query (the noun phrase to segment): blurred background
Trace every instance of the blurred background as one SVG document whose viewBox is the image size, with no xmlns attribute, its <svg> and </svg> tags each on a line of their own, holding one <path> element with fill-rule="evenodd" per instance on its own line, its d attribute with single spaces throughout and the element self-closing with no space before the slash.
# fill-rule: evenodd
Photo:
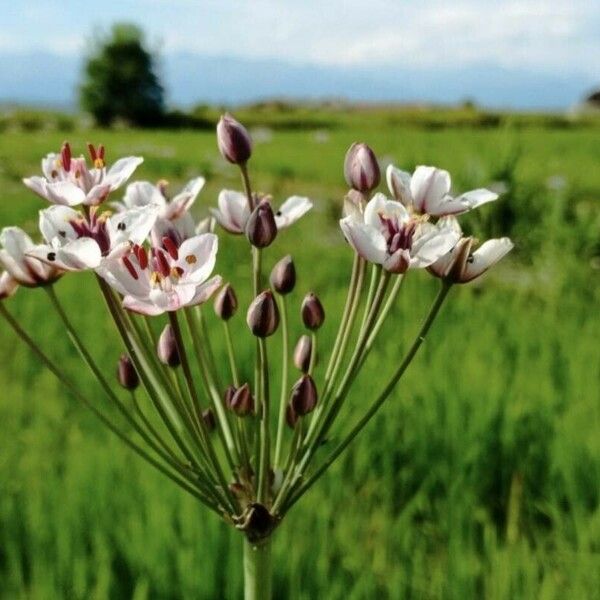
<svg viewBox="0 0 600 600">
<path fill-rule="evenodd" d="M 299 274 L 292 327 L 294 338 L 302 333 L 297 309 L 306 290 L 316 290 L 328 311 L 322 347 L 333 341 L 352 259 L 337 226 L 345 188 L 342 171 L 344 152 L 354 140 L 370 143 L 381 161 L 409 169 L 429 163 L 450 170 L 455 192 L 486 186 L 502 193 L 501 200 L 464 217 L 465 228 L 479 238 L 509 234 L 517 246 L 509 258 L 477 283 L 454 290 L 420 355 L 387 405 L 352 447 L 292 512 L 275 538 L 275 598 L 600 598 L 600 285 L 600 6 L 580 0 L 550 2 L 465 0 L 400 3 L 389 0 L 316 2 L 151 0 L 91 3 L 32 1 L 3 5 L 0 51 L 0 226 L 19 224 L 33 235 L 43 202 L 24 188 L 20 178 L 39 173 L 41 157 L 68 139 L 77 155 L 88 141 L 105 143 L 109 162 L 129 153 L 146 157 L 135 179 L 168 179 L 172 192 L 198 174 L 209 180 L 194 208 L 196 218 L 204 217 L 221 187 L 239 188 L 238 174 L 217 152 L 213 126 L 226 109 L 249 127 L 256 143 L 250 167 L 255 186 L 281 200 L 294 193 L 313 198 L 315 211 L 277 239 L 266 255 L 266 270 L 287 252 L 293 254 Z M 241 591 L 241 538 L 199 505 L 136 458 L 80 407 L 0 322 L 0 598 L 239 598 Z M 411 339 L 436 289 L 427 273 L 413 273 L 407 281 L 383 340 L 371 355 L 333 440 L 352 424 Z M 121 350 L 91 275 L 61 279 L 57 290 L 105 371 L 112 376 Z M 83 386 L 91 385 L 42 291 L 21 289 L 6 305 Z M 252 368 L 243 315 L 250 298 L 246 248 L 243 240 L 224 237 L 217 270 L 235 283 L 243 309 L 232 322 L 245 371 Z M 217 353 L 225 361 L 220 336 L 216 336 Z M 217 326 L 210 305 L 204 313 Z"/>
</svg>

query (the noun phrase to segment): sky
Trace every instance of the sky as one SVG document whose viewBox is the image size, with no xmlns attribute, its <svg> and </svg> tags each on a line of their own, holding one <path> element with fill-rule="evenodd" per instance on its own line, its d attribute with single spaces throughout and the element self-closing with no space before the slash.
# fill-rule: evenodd
<svg viewBox="0 0 600 600">
<path fill-rule="evenodd" d="M 121 20 L 136 22 L 144 28 L 150 41 L 166 57 L 180 53 L 209 57 L 227 57 L 245 60 L 276 60 L 292 64 L 377 72 L 381 76 L 400 68 L 429 75 L 480 66 L 510 75 L 512 70 L 556 77 L 581 77 L 581 81 L 600 81 L 600 2 L 592 0 L 424 0 L 420 2 L 395 0 L 245 0 L 120 0 L 82 1 L 0 0 L 2 23 L 0 34 L 0 58 L 36 52 L 67 58 L 80 56 L 90 42 L 93 32 Z"/>
</svg>

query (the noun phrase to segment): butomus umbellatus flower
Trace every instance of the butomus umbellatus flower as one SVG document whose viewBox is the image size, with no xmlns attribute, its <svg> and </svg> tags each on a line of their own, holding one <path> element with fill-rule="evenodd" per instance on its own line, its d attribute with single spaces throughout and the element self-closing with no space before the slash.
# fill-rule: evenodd
<svg viewBox="0 0 600 600">
<path fill-rule="evenodd" d="M 128 253 L 132 245 L 142 244 L 149 234 L 157 218 L 157 209 L 151 206 L 132 209 L 121 213 L 99 212 L 98 207 L 93 207 L 85 214 L 70 207 L 56 205 L 40 211 L 39 226 L 46 243 L 33 248 L 28 252 L 28 256 L 34 257 L 45 263 L 69 271 L 75 271 L 98 268 L 107 259 L 113 259 Z"/>
<path fill-rule="evenodd" d="M 359 255 L 370 262 L 382 265 L 384 269 L 393 273 L 404 273 L 410 268 L 422 268 L 430 265 L 450 250 L 456 243 L 460 236 L 454 229 L 431 224 L 411 214 L 400 202 L 389 200 L 382 194 L 376 194 L 368 203 L 362 213 L 358 208 L 340 221 L 341 228 L 346 238 Z"/>
<path fill-rule="evenodd" d="M 205 302 L 222 284 L 222 278 L 217 275 L 209 278 L 214 268 L 218 246 L 218 239 L 216 235 L 208 233 L 189 238 L 178 247 L 170 238 L 164 237 L 162 247 L 153 246 L 149 251 L 139 245 L 135 245 L 127 255 L 105 261 L 98 272 L 110 285 L 123 295 L 123 307 L 134 312 L 149 315 L 156 315 Z"/>
<path fill-rule="evenodd" d="M 76 157 L 72 156 L 70 145 L 66 142 L 59 153 L 48 153 L 41 162 L 43 176 L 32 176 L 23 180 L 24 184 L 30 189 L 53 204 L 72 206 L 83 204 L 90 206 L 95 206 L 101 204 L 109 194 L 117 189 L 128 180 L 135 170 L 143 161 L 142 157 L 131 156 L 119 159 L 109 168 L 106 167 L 104 147 L 101 145 L 97 148 L 88 143 L 88 148 L 92 164 L 89 169 L 84 156 Z"/>
</svg>

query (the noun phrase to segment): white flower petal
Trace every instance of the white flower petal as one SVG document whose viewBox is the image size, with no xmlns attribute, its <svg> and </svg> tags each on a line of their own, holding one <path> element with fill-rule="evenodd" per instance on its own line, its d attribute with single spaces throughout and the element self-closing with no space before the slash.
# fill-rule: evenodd
<svg viewBox="0 0 600 600">
<path fill-rule="evenodd" d="M 176 265 L 184 270 L 185 283 L 194 283 L 199 284 L 206 280 L 213 270 L 215 265 L 218 248 L 218 237 L 214 234 L 209 233 L 196 236 L 183 242 L 179 249 L 179 258 Z"/>
<path fill-rule="evenodd" d="M 469 282 L 482 274 L 504 257 L 514 246 L 512 242 L 509 238 L 505 237 L 504 238 L 488 240 L 479 248 L 475 251 L 467 262 L 461 283 Z"/>
<path fill-rule="evenodd" d="M 133 208 L 123 212 L 115 214 L 108 219 L 107 223 L 111 244 L 111 246 L 130 241 L 134 244 L 142 244 L 149 235 L 157 219 L 158 213 L 158 207 L 153 205 L 143 207 Z"/>
<path fill-rule="evenodd" d="M 411 268 L 423 268 L 429 266 L 450 251 L 456 244 L 460 238 L 460 234 L 451 228 L 443 229 L 435 228 L 428 231 L 414 241 L 411 251 Z"/>
<path fill-rule="evenodd" d="M 3 272 L 0 276 L 0 301 L 5 299 L 13 295 L 16 291 L 18 287 L 18 282 L 7 272 Z"/>
<path fill-rule="evenodd" d="M 389 190 L 393 197 L 407 208 L 411 208 L 413 204 L 412 194 L 410 189 L 411 177 L 410 173 L 403 171 L 392 165 L 389 165 L 386 171 L 386 179 Z"/>
<path fill-rule="evenodd" d="M 34 177 L 25 178 L 21 181 L 31 190 L 38 195 L 47 200 L 48 200 L 47 190 L 46 192 L 47 181 L 42 177 L 36 176 L 32 176 Z"/>
<path fill-rule="evenodd" d="M 387 252 L 387 247 L 385 239 L 378 229 L 356 221 L 351 217 L 346 217 L 340 221 L 340 226 L 347 240 L 360 256 L 371 262 L 378 264 L 382 264 L 386 258 Z"/>
<path fill-rule="evenodd" d="M 278 229 L 282 229 L 289 226 L 299 219 L 311 209 L 313 205 L 309 198 L 298 196 L 292 196 L 286 200 L 275 214 L 275 221 Z"/>
<path fill-rule="evenodd" d="M 55 153 L 48 153 L 41 161 L 41 166 L 44 176 L 48 181 L 52 181 L 56 178 L 60 164 L 60 156 Z"/>
<path fill-rule="evenodd" d="M 246 196 L 242 193 L 230 190 L 223 190 L 219 193 L 218 200 L 218 211 L 211 211 L 221 226 L 232 233 L 243 233 L 250 214 L 248 203 Z"/>
<path fill-rule="evenodd" d="M 217 275 L 200 285 L 195 289 L 195 293 L 192 299 L 186 304 L 191 306 L 205 302 L 222 286 L 223 282 L 222 277 Z"/>
<path fill-rule="evenodd" d="M 399 223 L 405 223 L 409 218 L 409 214 L 405 207 L 400 202 L 393 200 L 388 200 L 383 193 L 376 193 L 368 203 L 364 212 L 364 220 L 366 224 L 381 230 L 383 226 L 381 218 L 382 215 L 388 218 L 392 218 L 397 219 Z"/>
<path fill-rule="evenodd" d="M 413 200 L 415 210 L 420 213 L 426 213 L 433 214 L 438 205 L 449 192 L 451 185 L 450 175 L 447 171 L 429 166 L 418 166 L 415 171 L 411 179 L 410 188 Z"/>
<path fill-rule="evenodd" d="M 111 185 L 105 182 L 103 182 L 93 186 L 87 194 L 84 203 L 89 206 L 97 206 L 101 204 L 106 199 L 108 195 L 111 191 Z"/>
<path fill-rule="evenodd" d="M 150 204 L 154 204 L 164 208 L 166 205 L 166 200 L 158 187 L 147 181 L 140 181 L 129 184 L 126 189 L 122 204 L 124 207 L 133 208 L 146 206 Z"/>
<path fill-rule="evenodd" d="M 72 208 L 64 205 L 55 205 L 43 210 L 39 211 L 39 228 L 45 240 L 51 245 L 56 237 L 62 246 L 66 241 L 76 239 L 77 235 L 69 222 L 74 220 L 78 220 L 82 218 L 81 214 Z"/>
<path fill-rule="evenodd" d="M 142 157 L 129 156 L 118 160 L 111 166 L 103 180 L 103 183 L 110 186 L 111 191 L 115 190 L 128 180 L 136 169 L 143 161 Z"/>
<path fill-rule="evenodd" d="M 166 309 L 157 306 L 147 301 L 131 296 L 125 296 L 122 302 L 122 307 L 136 313 L 148 316 L 156 316 L 164 313 Z"/>
<path fill-rule="evenodd" d="M 110 258 L 103 260 L 101 264 L 96 271 L 106 282 L 118 292 L 124 296 L 130 295 L 139 298 L 147 298 L 150 291 L 149 273 L 148 269 L 142 271 L 137 264 L 134 258 L 130 257 L 131 262 L 136 270 L 138 278 L 134 278 L 124 264 L 122 258 Z"/>
<path fill-rule="evenodd" d="M 61 248 L 55 249 L 56 257 L 55 261 L 49 261 L 50 264 L 55 264 L 60 266 L 64 265 L 64 268 L 76 271 L 88 269 L 95 269 L 100 265 L 102 258 L 100 247 L 92 238 L 83 237 L 76 240 L 70 241 Z"/>
<path fill-rule="evenodd" d="M 86 198 L 86 194 L 80 187 L 69 181 L 58 181 L 50 183 L 46 183 L 45 188 L 45 196 L 51 203 L 71 206 L 75 206 L 83 203 Z"/>
<path fill-rule="evenodd" d="M 484 188 L 479 188 L 462 194 L 455 199 L 457 202 L 461 202 L 469 210 L 473 209 L 487 203 L 494 201 L 498 199 L 498 194 Z"/>
</svg>

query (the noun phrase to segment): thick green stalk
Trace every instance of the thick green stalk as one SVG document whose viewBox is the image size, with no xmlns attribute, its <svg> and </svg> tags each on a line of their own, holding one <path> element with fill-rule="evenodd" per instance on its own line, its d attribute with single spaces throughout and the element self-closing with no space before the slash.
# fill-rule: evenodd
<svg viewBox="0 0 600 600">
<path fill-rule="evenodd" d="M 259 544 L 254 544 L 244 537 L 243 545 L 244 587 L 244 600 L 271 600 L 272 596 L 271 536 Z"/>
<path fill-rule="evenodd" d="M 392 392 L 417 353 L 437 315 L 451 287 L 450 283 L 442 283 L 442 286 L 431 307 L 414 341 L 399 366 L 382 392 L 364 415 L 325 461 L 297 490 L 284 505 L 285 512 L 318 480 L 337 458 L 355 438 L 377 412 Z"/>
</svg>

